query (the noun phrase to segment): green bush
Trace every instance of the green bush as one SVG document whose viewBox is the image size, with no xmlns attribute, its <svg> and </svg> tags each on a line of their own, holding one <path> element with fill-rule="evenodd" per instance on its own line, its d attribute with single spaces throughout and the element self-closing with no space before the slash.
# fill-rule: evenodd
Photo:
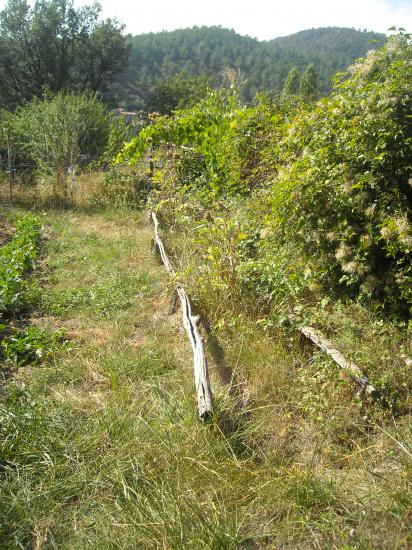
<svg viewBox="0 0 412 550">
<path fill-rule="evenodd" d="M 92 94 L 69 94 L 61 92 L 53 96 L 34 100 L 17 110 L 14 116 L 7 118 L 7 123 L 10 127 L 13 151 L 16 157 L 22 158 L 24 162 L 35 165 L 42 176 L 54 177 L 55 182 L 55 191 L 59 194 L 67 195 L 68 168 L 74 167 L 78 169 L 86 166 L 109 163 L 128 136 L 128 127 L 124 120 L 109 113 L 105 105 Z"/>
<path fill-rule="evenodd" d="M 151 188 L 150 177 L 140 169 L 125 167 L 114 167 L 104 174 L 102 182 L 101 192 L 97 199 L 99 203 L 111 207 L 122 208 L 139 209 L 143 207 L 146 201 Z"/>
<path fill-rule="evenodd" d="M 24 298 L 27 287 L 27 282 L 23 276 L 33 267 L 33 263 L 37 255 L 37 242 L 39 237 L 40 225 L 40 221 L 35 217 L 31 215 L 27 215 L 17 220 L 15 224 L 15 232 L 13 238 L 9 243 L 0 249 L 0 318 L 12 313 L 24 306 Z"/>
<path fill-rule="evenodd" d="M 304 261 L 316 259 L 315 279 L 331 292 L 344 292 L 353 297 L 362 296 L 375 301 L 381 308 L 410 316 L 412 303 L 412 182 L 411 178 L 412 152 L 412 96 L 409 89 L 412 76 L 412 50 L 408 36 L 398 36 L 390 40 L 385 48 L 374 52 L 350 69 L 350 79 L 337 84 L 334 94 L 319 102 L 314 109 L 300 114 L 289 127 L 282 145 L 285 162 L 274 181 L 268 203 L 272 211 L 265 224 L 272 230 L 271 240 L 275 251 L 279 246 L 296 247 L 304 256 Z"/>
</svg>

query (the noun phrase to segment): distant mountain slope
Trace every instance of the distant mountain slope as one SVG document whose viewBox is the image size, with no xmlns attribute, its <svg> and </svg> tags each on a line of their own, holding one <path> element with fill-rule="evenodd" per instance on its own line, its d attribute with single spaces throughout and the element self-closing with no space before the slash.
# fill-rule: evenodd
<svg viewBox="0 0 412 550">
<path fill-rule="evenodd" d="M 289 36 L 263 42 L 220 27 L 194 27 L 177 31 L 146 34 L 128 38 L 133 48 L 129 67 L 112 86 L 111 93 L 117 102 L 128 108 L 143 108 L 153 86 L 160 81 L 179 73 L 189 77 L 200 75 L 208 75 L 215 84 L 219 81 L 221 71 L 226 67 L 240 70 L 247 80 L 245 88 L 245 98 L 252 98 L 257 91 L 264 90 L 275 93 L 281 90 L 289 70 L 294 64 L 301 73 L 311 61 L 315 64 L 318 76 L 320 94 L 330 90 L 330 79 L 335 72 L 343 70 L 357 58 L 365 55 L 368 50 L 383 44 L 386 35 L 343 28 L 323 28 L 306 30 Z"/>
<path fill-rule="evenodd" d="M 382 46 L 385 40 L 385 35 L 377 33 L 346 28 L 334 27 L 305 30 L 289 36 L 277 38 L 267 43 L 277 50 L 281 50 L 285 59 L 292 61 L 297 65 L 301 63 L 305 64 L 313 62 L 320 70 L 321 78 L 326 81 L 321 81 L 321 89 L 327 91 L 330 87 L 330 78 L 335 72 L 344 70 L 356 59 L 363 56 L 371 49 Z"/>
</svg>

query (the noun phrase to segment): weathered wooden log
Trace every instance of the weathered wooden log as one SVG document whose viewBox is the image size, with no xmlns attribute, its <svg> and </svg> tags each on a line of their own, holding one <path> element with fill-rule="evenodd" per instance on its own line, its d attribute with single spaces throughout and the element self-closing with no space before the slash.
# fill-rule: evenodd
<svg viewBox="0 0 412 550">
<path fill-rule="evenodd" d="M 199 317 L 192 314 L 190 301 L 182 285 L 176 280 L 176 291 L 181 304 L 183 320 L 183 324 L 189 339 L 193 351 L 194 363 L 194 374 L 198 405 L 198 414 L 200 419 L 204 421 L 211 417 L 213 410 L 212 395 L 209 377 L 207 361 L 204 349 L 203 339 L 199 330 Z M 177 275 L 167 255 L 162 241 L 159 234 L 159 225 L 156 214 L 152 212 L 151 217 L 153 221 L 155 230 L 155 251 L 159 253 L 165 267 L 169 274 L 174 277 Z"/>
<path fill-rule="evenodd" d="M 405 354 L 401 354 L 401 357 L 406 365 L 407 366 L 412 368 L 412 359 Z"/>
<path fill-rule="evenodd" d="M 170 302 L 169 311 L 169 315 L 174 315 L 176 312 L 178 307 L 179 297 L 179 296 L 176 289 L 174 289 Z"/>
<path fill-rule="evenodd" d="M 348 360 L 334 347 L 332 343 L 321 334 L 311 327 L 305 326 L 300 329 L 302 334 L 305 336 L 318 347 L 327 354 L 343 369 L 347 370 L 351 373 L 358 384 L 359 384 L 361 393 L 376 394 L 377 392 L 376 388 L 372 385 L 359 367 L 353 362 Z"/>
</svg>

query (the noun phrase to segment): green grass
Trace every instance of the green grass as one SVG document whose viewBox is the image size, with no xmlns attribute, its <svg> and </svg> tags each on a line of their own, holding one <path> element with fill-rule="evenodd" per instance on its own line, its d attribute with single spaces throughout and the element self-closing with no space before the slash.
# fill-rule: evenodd
<svg viewBox="0 0 412 550">
<path fill-rule="evenodd" d="M 41 274 L 43 289 L 38 303 L 37 324 L 48 329 L 63 329 L 71 345 L 57 351 L 46 364 L 20 370 L 0 404 L 1 463 L 0 548 L 108 548 L 223 549 L 248 548 L 403 549 L 411 546 L 412 429 L 407 416 L 396 420 L 358 404 L 350 384 L 321 357 L 309 357 L 257 328 L 253 320 L 240 316 L 231 324 L 223 324 L 216 332 L 225 363 L 237 388 L 222 384 L 215 365 L 211 365 L 216 408 L 215 417 L 206 425 L 197 420 L 190 350 L 181 327 L 180 315 L 167 316 L 171 288 L 165 270 L 154 261 L 150 251 L 151 230 L 140 215 L 47 213 L 50 237 L 42 253 L 47 263 Z M 238 395 L 246 385 L 252 396 L 245 408 L 238 407 Z"/>
</svg>

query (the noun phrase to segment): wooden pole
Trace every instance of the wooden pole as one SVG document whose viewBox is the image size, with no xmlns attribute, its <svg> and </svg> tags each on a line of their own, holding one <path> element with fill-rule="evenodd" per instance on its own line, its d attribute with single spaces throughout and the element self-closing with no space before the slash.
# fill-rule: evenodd
<svg viewBox="0 0 412 550">
<path fill-rule="evenodd" d="M 7 134 L 7 141 L 8 161 L 8 174 L 9 194 L 9 200 L 11 206 L 13 202 L 13 191 L 12 170 L 12 164 L 11 147 L 9 137 Z"/>
<path fill-rule="evenodd" d="M 73 165 L 71 165 L 69 169 L 70 171 L 70 194 L 72 201 L 74 197 L 75 185 L 75 166 Z"/>
<path fill-rule="evenodd" d="M 151 146 L 150 151 L 149 167 L 150 173 L 150 177 L 153 178 L 154 174 L 154 160 L 155 148 L 152 144 Z"/>
<path fill-rule="evenodd" d="M 360 390 L 361 394 L 365 393 L 372 394 L 376 394 L 377 392 L 376 388 L 370 384 L 368 379 L 357 365 L 351 361 L 347 361 L 343 355 L 338 350 L 334 348 L 332 343 L 319 333 L 315 331 L 312 327 L 306 326 L 300 329 L 302 334 L 314 343 L 318 347 L 332 358 L 341 368 L 349 371 L 360 386 Z"/>
<path fill-rule="evenodd" d="M 199 327 L 200 317 L 192 314 L 190 301 L 182 285 L 178 281 L 175 288 L 181 304 L 183 320 L 183 324 L 189 339 L 193 352 L 193 359 L 195 384 L 197 395 L 199 418 L 204 421 L 211 417 L 213 411 L 212 394 L 209 377 L 207 361 L 204 349 L 203 339 L 200 333 Z M 154 224 L 155 232 L 154 249 L 159 254 L 166 269 L 171 276 L 176 277 L 174 269 L 167 255 L 162 241 L 159 235 L 159 225 L 156 214 L 152 212 L 151 217 Z"/>
</svg>

